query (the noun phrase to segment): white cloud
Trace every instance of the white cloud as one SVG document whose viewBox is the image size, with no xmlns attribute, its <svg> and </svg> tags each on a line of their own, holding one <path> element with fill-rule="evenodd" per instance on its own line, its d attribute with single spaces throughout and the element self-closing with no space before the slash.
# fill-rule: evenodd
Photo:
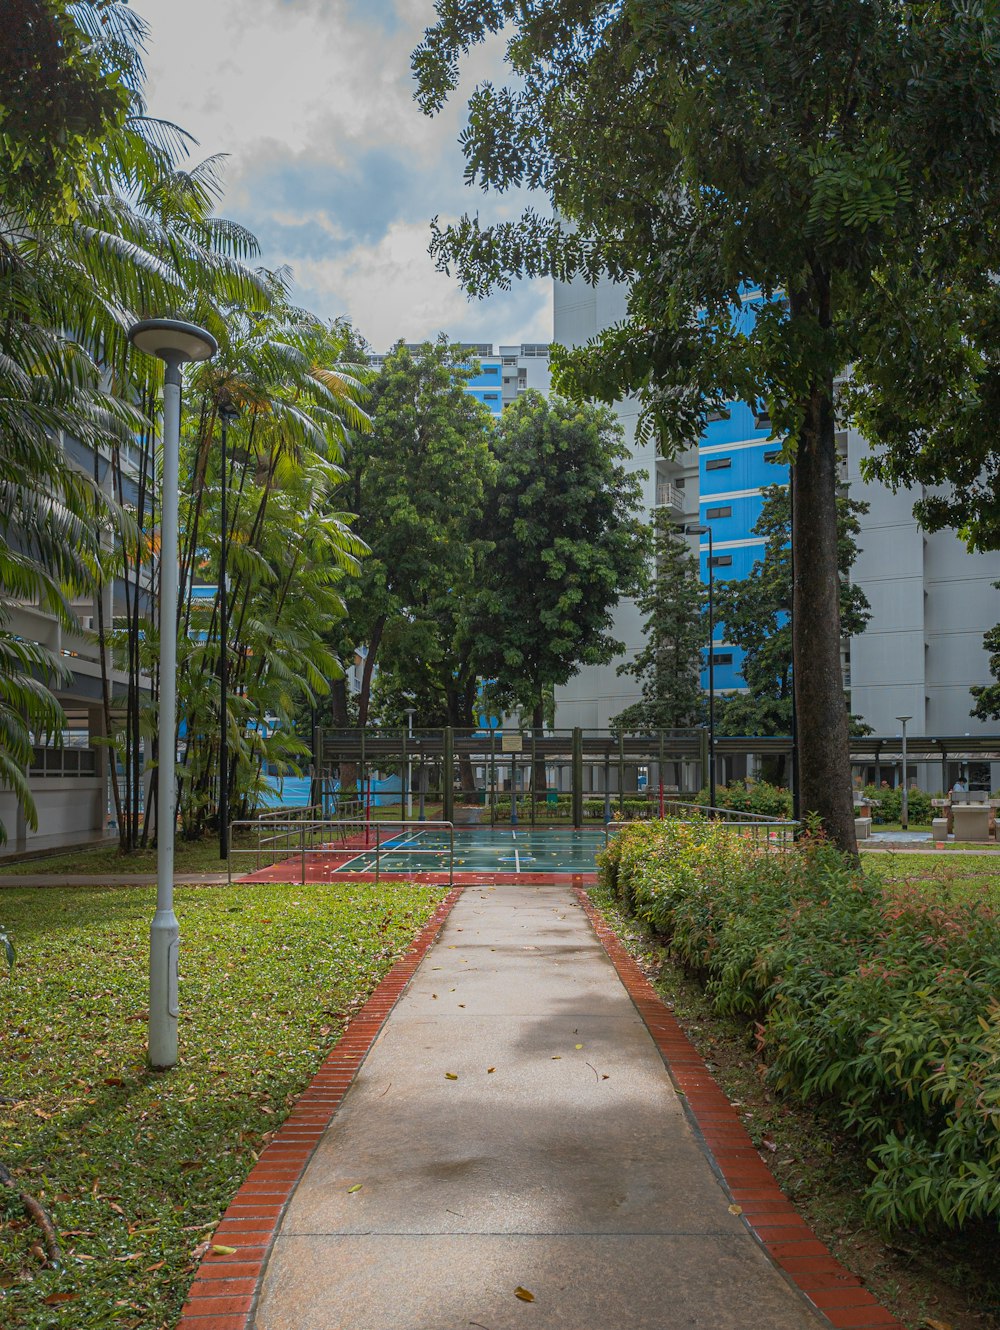
<svg viewBox="0 0 1000 1330">
<path fill-rule="evenodd" d="M 261 235 L 268 267 L 290 263 L 296 278 L 294 297 L 326 318 L 348 312 L 374 345 L 433 336 L 440 330 L 466 340 L 546 340 L 551 334 L 550 302 L 535 283 L 471 306 L 454 280 L 436 273 L 427 252 L 430 214 L 454 216 L 468 208 L 499 217 L 511 213 L 509 200 L 489 200 L 462 187 L 462 158 L 456 140 L 470 86 L 496 71 L 498 44 L 472 52 L 462 90 L 436 120 L 422 116 L 414 102 L 408 57 L 434 16 L 431 0 L 140 0 L 132 5 L 149 22 L 148 93 L 152 113 L 175 121 L 201 141 L 195 157 L 228 152 L 227 192 L 220 209 Z"/>
<path fill-rule="evenodd" d="M 507 320 L 501 328 L 496 323 L 496 308 L 490 301 L 470 303 L 453 279 L 435 271 L 426 250 L 426 229 L 418 224 L 394 223 L 375 246 L 356 245 L 341 257 L 298 260 L 299 282 L 321 298 L 326 295 L 343 299 L 343 311 L 376 350 L 387 350 L 399 337 L 412 342 L 444 332 L 455 339 L 513 342 L 546 339 L 551 325 L 551 288 L 547 282 L 526 283 L 506 299 Z"/>
</svg>

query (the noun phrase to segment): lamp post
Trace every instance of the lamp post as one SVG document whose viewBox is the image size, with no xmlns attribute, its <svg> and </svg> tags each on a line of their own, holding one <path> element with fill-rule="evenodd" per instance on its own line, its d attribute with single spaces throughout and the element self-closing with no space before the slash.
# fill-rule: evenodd
<svg viewBox="0 0 1000 1330">
<path fill-rule="evenodd" d="M 219 571 L 220 654 L 219 659 L 220 706 L 219 770 L 219 787 L 218 806 L 220 859 L 229 859 L 229 817 L 228 690 L 228 613 L 227 568 L 228 535 L 227 528 L 227 473 L 228 465 L 227 448 L 228 426 L 239 414 L 232 406 L 224 405 L 219 410 L 221 425 L 221 475 L 220 520 L 221 539 Z"/>
<path fill-rule="evenodd" d="M 407 774 L 406 819 L 412 821 L 412 758 L 409 751 L 412 745 L 413 731 L 413 717 L 417 708 L 412 707 L 406 707 L 408 741 L 407 764 L 406 768 Z"/>
<path fill-rule="evenodd" d="M 175 765 L 177 605 L 178 601 L 178 485 L 182 363 L 209 359 L 218 348 L 210 333 L 190 323 L 166 319 L 149 319 L 135 324 L 129 331 L 129 339 L 138 350 L 163 360 L 165 368 L 163 402 L 160 567 L 160 620 L 158 744 L 159 750 L 157 814 L 157 905 L 150 931 L 150 984 L 148 1030 L 148 1060 L 154 1068 L 169 1068 L 177 1062 L 178 974 L 179 927 L 173 908 L 173 871 L 176 804 Z"/>
<path fill-rule="evenodd" d="M 682 529 L 686 535 L 708 535 L 708 663 L 709 685 L 709 788 L 710 808 L 715 809 L 716 793 L 715 742 L 714 703 L 715 699 L 714 678 L 714 585 L 713 575 L 714 563 L 712 528 L 707 525 L 686 524 Z"/>
<path fill-rule="evenodd" d="M 895 717 L 901 723 L 902 729 L 902 784 L 901 807 L 901 827 L 903 831 L 908 830 L 908 800 L 907 777 L 907 759 L 906 722 L 913 717 L 909 715 Z"/>
</svg>

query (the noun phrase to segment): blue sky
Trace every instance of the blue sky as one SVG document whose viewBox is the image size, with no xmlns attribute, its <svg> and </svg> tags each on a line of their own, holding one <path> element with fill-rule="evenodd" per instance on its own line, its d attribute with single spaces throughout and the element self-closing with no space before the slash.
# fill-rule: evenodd
<svg viewBox="0 0 1000 1330">
<path fill-rule="evenodd" d="M 464 211 L 477 211 L 484 221 L 517 215 L 525 199 L 492 198 L 464 187 L 458 138 L 468 93 L 479 79 L 500 77 L 500 44 L 473 52 L 461 93 L 435 121 L 422 116 L 414 102 L 408 56 L 433 18 L 433 0 L 131 0 L 150 28 L 146 62 L 150 113 L 175 121 L 200 141 L 193 158 L 227 152 L 226 193 L 220 211 L 249 227 L 263 243 L 262 262 L 271 267 L 289 264 L 296 278 L 292 297 L 325 319 L 347 315 L 376 350 L 387 349 L 396 339 L 420 340 L 443 331 L 456 340 L 503 342 L 542 341 L 551 339 L 551 288 L 547 282 L 524 283 L 481 302 L 469 302 L 453 278 L 437 273 L 427 252 L 430 218 L 455 219 Z"/>
</svg>

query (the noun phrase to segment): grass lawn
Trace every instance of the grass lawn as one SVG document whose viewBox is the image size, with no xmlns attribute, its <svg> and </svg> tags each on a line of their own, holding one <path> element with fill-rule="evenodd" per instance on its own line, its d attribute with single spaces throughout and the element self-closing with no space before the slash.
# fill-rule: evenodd
<svg viewBox="0 0 1000 1330">
<path fill-rule="evenodd" d="M 976 900 L 1000 909 L 1000 855 L 951 855 L 936 853 L 885 852 L 864 855 L 863 864 L 866 871 L 879 877 L 889 891 L 913 887 L 943 903 L 960 900 Z"/>
<path fill-rule="evenodd" d="M 175 906 L 181 929 L 180 1063 L 169 1073 L 152 1073 L 145 1064 L 148 931 L 156 894 L 152 888 L 0 889 L 0 919 L 17 945 L 17 964 L 11 976 L 0 970 L 0 1159 L 21 1189 L 40 1199 L 52 1215 L 66 1257 L 61 1270 L 45 1267 L 38 1229 L 27 1220 L 16 1197 L 0 1193 L 0 1326 L 5 1330 L 168 1330 L 176 1321 L 205 1242 L 266 1141 L 357 1009 L 443 897 L 445 887 L 351 884 L 206 886 L 177 888 Z"/>
<path fill-rule="evenodd" d="M 81 849 L 37 857 L 15 863 L 5 863 L 0 869 L 0 877 L 45 874 L 155 874 L 157 867 L 157 852 L 154 846 L 125 856 L 113 845 Z M 226 861 L 219 858 L 218 838 L 208 838 L 193 842 L 178 839 L 175 846 L 175 870 L 176 874 L 213 873 L 226 873 Z M 244 837 L 236 844 L 248 844 Z"/>
</svg>

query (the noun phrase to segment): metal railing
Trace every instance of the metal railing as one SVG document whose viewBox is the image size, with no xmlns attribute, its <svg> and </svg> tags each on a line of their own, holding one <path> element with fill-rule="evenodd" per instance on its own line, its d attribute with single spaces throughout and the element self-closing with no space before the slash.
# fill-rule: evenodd
<svg viewBox="0 0 1000 1330">
<path fill-rule="evenodd" d="M 398 820 L 376 820 L 361 822 L 355 819 L 277 819 L 264 817 L 253 821 L 236 821 L 231 824 L 230 854 L 227 863 L 228 881 L 232 884 L 234 860 L 253 858 L 256 866 L 245 871 L 257 871 L 298 860 L 300 885 L 308 881 L 308 860 L 312 857 L 343 853 L 350 859 L 373 855 L 375 882 L 379 881 L 385 859 L 395 853 L 404 853 L 409 856 L 447 856 L 449 887 L 454 883 L 455 844 L 454 823 L 446 821 L 424 821 L 415 832 L 414 824 Z M 447 846 L 419 847 L 418 838 L 426 831 L 446 832 Z M 400 841 L 400 832 L 412 834 Z"/>
<path fill-rule="evenodd" d="M 299 806 L 283 805 L 260 811 L 255 815 L 255 822 L 259 824 L 277 821 L 285 821 L 289 822 L 306 820 L 311 821 L 321 820 L 322 814 L 322 807 L 318 805 Z"/>
<path fill-rule="evenodd" d="M 766 815 L 728 808 L 717 808 L 691 803 L 671 801 L 669 814 L 662 821 L 684 825 L 696 825 L 714 821 L 720 821 L 736 829 L 741 829 L 743 834 L 769 848 L 773 845 L 783 847 L 793 841 L 801 825 L 799 821 L 788 819 L 776 819 Z M 651 821 L 656 819 L 631 821 L 609 821 L 604 824 L 605 846 L 609 843 L 611 834 L 623 829 L 636 826 L 649 826 Z M 696 817 L 679 817 L 674 813 L 676 809 L 690 810 L 700 815 Z"/>
</svg>

